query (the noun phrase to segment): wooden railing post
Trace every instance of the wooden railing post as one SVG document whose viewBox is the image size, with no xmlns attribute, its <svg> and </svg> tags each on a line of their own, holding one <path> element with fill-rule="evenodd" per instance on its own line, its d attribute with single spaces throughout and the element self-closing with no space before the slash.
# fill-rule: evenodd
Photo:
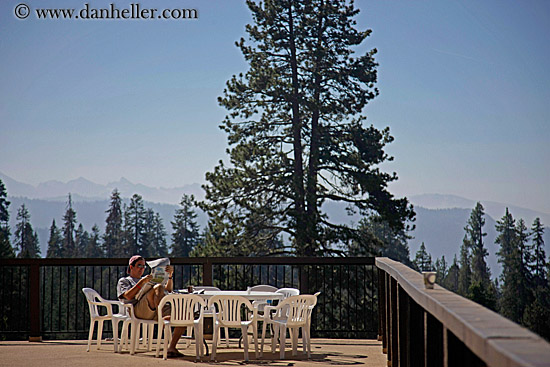
<svg viewBox="0 0 550 367">
<path fill-rule="evenodd" d="M 385 276 L 385 272 L 378 268 L 378 299 L 379 321 L 379 326 L 378 339 L 382 341 L 383 349 L 385 353 L 387 347 L 386 332 L 386 286 L 385 282 L 386 278 Z"/>
<path fill-rule="evenodd" d="M 410 326 L 409 331 L 411 336 L 410 341 L 409 353 L 410 367 L 425 367 L 425 347 L 424 342 L 425 336 L 425 327 L 424 329 L 425 321 L 425 312 L 415 301 L 409 298 L 409 324 Z"/>
<path fill-rule="evenodd" d="M 29 317 L 30 325 L 29 342 L 38 342 L 42 341 L 41 315 L 40 300 L 40 267 L 38 263 L 32 263 L 29 267 L 29 289 L 28 287 L 29 295 Z"/>
<path fill-rule="evenodd" d="M 211 259 L 209 258 L 205 258 L 205 260 L 203 264 L 203 285 L 206 286 L 212 286 L 213 284 L 213 264 Z"/>
<path fill-rule="evenodd" d="M 397 364 L 401 367 L 409 367 L 410 365 L 409 361 L 410 347 L 410 340 L 409 309 L 409 298 L 408 296 L 401 286 L 398 285 L 398 290 L 397 294 L 398 300 L 398 326 L 399 364 Z"/>
</svg>

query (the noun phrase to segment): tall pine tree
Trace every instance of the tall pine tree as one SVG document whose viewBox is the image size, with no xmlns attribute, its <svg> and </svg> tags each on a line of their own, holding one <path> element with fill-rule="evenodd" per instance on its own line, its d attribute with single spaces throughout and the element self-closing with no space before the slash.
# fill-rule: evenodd
<svg viewBox="0 0 550 367">
<path fill-rule="evenodd" d="M 129 204 L 126 208 L 124 213 L 125 223 L 124 221 L 125 239 L 124 248 L 127 254 L 141 254 L 145 250 L 144 246 L 145 238 L 145 231 L 146 209 L 145 209 L 142 197 L 138 194 L 134 194 L 131 199 Z"/>
<path fill-rule="evenodd" d="M 18 251 L 17 258 L 39 258 L 41 252 L 39 246 L 38 237 L 31 224 L 29 211 L 23 203 L 17 214 L 17 221 L 15 233 L 15 246 Z"/>
<path fill-rule="evenodd" d="M 193 195 L 188 195 L 184 194 L 180 203 L 180 208 L 176 209 L 174 217 L 174 221 L 171 222 L 173 231 L 172 235 L 171 250 L 171 256 L 178 257 L 188 257 L 198 243 L 199 241 L 199 227 L 196 221 L 197 214 L 193 208 L 193 203 L 194 199 Z"/>
<path fill-rule="evenodd" d="M 105 232 L 103 238 L 103 252 L 107 258 L 127 256 L 123 248 L 124 239 L 122 202 L 119 191 L 115 188 L 111 195 L 110 204 L 109 208 L 106 212 L 107 214 Z"/>
<path fill-rule="evenodd" d="M 359 229 L 350 225 L 333 222 L 324 212 L 323 204 L 342 203 L 350 210 L 365 215 L 377 213 L 396 230 L 404 229 L 407 220 L 414 219 L 414 211 L 406 198 L 396 199 L 387 189 L 388 184 L 397 179 L 397 175 L 381 172 L 379 165 L 392 159 L 384 150 L 385 145 L 394 141 L 387 128 L 381 130 L 363 125 L 367 117 L 360 115 L 367 103 L 377 95 L 375 49 L 353 58 L 353 49 L 363 44 L 370 32 L 355 29 L 355 17 L 358 13 L 353 4 L 340 0 L 272 0 L 259 3 L 247 1 L 254 23 L 245 27 L 250 40 L 241 39 L 237 44 L 251 68 L 243 75 L 235 76 L 227 82 L 227 87 L 219 101 L 229 112 L 221 127 L 228 135 L 230 166 L 221 163 L 207 174 L 206 199 L 200 205 L 210 216 L 209 228 L 227 238 L 235 235 L 235 241 L 251 242 L 260 240 L 252 237 L 262 229 L 269 231 L 266 241 L 281 233 L 287 234 L 297 255 L 325 254 L 337 245 L 343 245 L 360 236 Z M 255 231 L 247 231 L 246 224 L 253 217 Z"/>
<path fill-rule="evenodd" d="M 11 236 L 9 224 L 9 212 L 8 208 L 10 203 L 7 199 L 7 192 L 4 183 L 0 179 L 0 258 L 11 258 L 15 257 L 15 253 L 12 246 L 11 247 L 10 236 Z"/>
<path fill-rule="evenodd" d="M 69 194 L 68 199 L 66 211 L 63 217 L 64 222 L 63 231 L 63 235 L 62 256 L 67 258 L 76 257 L 78 256 L 78 252 L 75 240 L 76 220 L 76 213 L 72 206 L 72 201 L 71 194 Z"/>
<path fill-rule="evenodd" d="M 63 242 L 63 238 L 61 230 L 57 227 L 54 219 L 50 228 L 50 233 L 48 243 L 47 258 L 59 258 L 63 256 L 62 251 Z"/>
<path fill-rule="evenodd" d="M 531 230 L 532 238 L 532 244 L 534 252 L 533 265 L 532 273 L 534 277 L 534 281 L 537 286 L 543 286 L 547 285 L 547 274 L 546 270 L 547 266 L 545 250 L 545 245 L 543 235 L 544 237 L 544 227 L 541 222 L 540 218 L 536 218 L 533 223 Z"/>
<path fill-rule="evenodd" d="M 521 275 L 519 270 L 521 266 L 521 257 L 518 248 L 518 239 L 515 221 L 507 207 L 505 214 L 496 224 L 496 229 L 498 234 L 495 242 L 501 246 L 497 253 L 498 260 L 502 265 L 501 282 L 500 313 L 513 321 L 520 323 L 523 315 L 523 302 L 520 298 L 519 288 L 521 283 Z"/>
<path fill-rule="evenodd" d="M 424 242 L 422 242 L 420 247 L 418 251 L 416 253 L 415 258 L 413 261 L 414 265 L 418 268 L 419 271 L 432 271 L 433 269 L 432 257 L 431 256 L 427 251 Z"/>
</svg>

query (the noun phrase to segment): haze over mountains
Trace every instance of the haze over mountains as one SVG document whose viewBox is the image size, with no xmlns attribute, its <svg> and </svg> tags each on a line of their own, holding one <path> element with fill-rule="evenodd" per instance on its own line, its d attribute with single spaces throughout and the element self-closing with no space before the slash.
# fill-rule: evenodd
<svg viewBox="0 0 550 367">
<path fill-rule="evenodd" d="M 31 222 L 38 233 L 42 255 L 46 255 L 49 228 L 54 218 L 59 228 L 66 209 L 67 197 L 70 192 L 78 223 L 82 223 L 87 232 L 96 223 L 103 233 L 111 192 L 117 187 L 126 203 L 135 192 L 143 197 L 146 208 L 151 208 L 162 217 L 168 235 L 167 242 L 172 232 L 171 222 L 183 194 L 193 194 L 198 199 L 202 199 L 205 195 L 199 184 L 184 185 L 176 188 L 156 188 L 134 183 L 122 178 L 118 181 L 103 185 L 92 182 L 84 178 L 79 178 L 65 183 L 58 181 L 49 181 L 35 186 L 20 182 L 0 173 L 0 178 L 5 183 L 10 201 L 10 225 L 15 229 L 17 210 L 24 202 L 31 215 Z M 413 237 L 409 242 L 412 259 L 423 241 L 434 260 L 444 255 L 449 264 L 458 252 L 464 236 L 464 228 L 476 201 L 458 196 L 437 194 L 410 195 L 409 200 L 414 204 L 417 215 L 416 230 L 411 233 Z M 480 200 L 486 211 L 485 244 L 489 252 L 488 263 L 494 276 L 500 273 L 500 267 L 495 254 L 499 247 L 493 243 L 496 237 L 495 222 L 503 216 L 507 206 L 515 219 L 523 218 L 529 229 L 537 216 L 546 227 L 550 224 L 550 214 L 501 203 Z M 342 214 L 341 207 L 333 203 L 325 208 L 332 219 L 340 222 L 359 221 L 359 216 L 348 217 Z M 207 219 L 206 215 L 197 209 L 199 226 L 204 229 Z M 550 228 L 545 229 L 546 254 L 550 254 Z"/>
</svg>

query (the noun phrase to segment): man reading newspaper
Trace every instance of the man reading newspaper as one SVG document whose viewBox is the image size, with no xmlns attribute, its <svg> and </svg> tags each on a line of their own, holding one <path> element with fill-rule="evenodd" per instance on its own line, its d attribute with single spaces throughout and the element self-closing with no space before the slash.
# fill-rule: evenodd
<svg viewBox="0 0 550 367">
<path fill-rule="evenodd" d="M 130 303 L 134 305 L 135 316 L 142 319 L 157 319 L 157 307 L 167 291 L 171 292 L 173 289 L 173 268 L 167 258 L 159 259 L 148 263 L 152 270 L 151 274 L 143 276 L 146 267 L 144 258 L 139 255 L 135 255 L 130 258 L 127 270 L 128 276 L 119 279 L 117 286 L 117 294 L 119 299 L 125 303 Z M 175 358 L 183 355 L 175 348 L 185 328 L 174 328 L 172 339 L 167 352 L 168 357 Z M 170 319 L 170 308 L 168 303 L 164 309 L 163 307 L 162 314 L 165 319 Z"/>
</svg>

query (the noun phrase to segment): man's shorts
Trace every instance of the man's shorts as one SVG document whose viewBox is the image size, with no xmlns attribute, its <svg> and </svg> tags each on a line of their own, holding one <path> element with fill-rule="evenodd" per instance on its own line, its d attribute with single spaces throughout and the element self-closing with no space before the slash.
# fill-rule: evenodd
<svg viewBox="0 0 550 367">
<path fill-rule="evenodd" d="M 158 317 L 157 313 L 157 309 L 151 309 L 147 300 L 147 294 L 144 294 L 142 298 L 138 302 L 138 303 L 134 305 L 134 311 L 137 318 L 149 320 L 156 320 Z M 169 303 L 164 305 L 162 312 L 162 316 L 166 316 L 170 315 L 171 308 Z"/>
</svg>

